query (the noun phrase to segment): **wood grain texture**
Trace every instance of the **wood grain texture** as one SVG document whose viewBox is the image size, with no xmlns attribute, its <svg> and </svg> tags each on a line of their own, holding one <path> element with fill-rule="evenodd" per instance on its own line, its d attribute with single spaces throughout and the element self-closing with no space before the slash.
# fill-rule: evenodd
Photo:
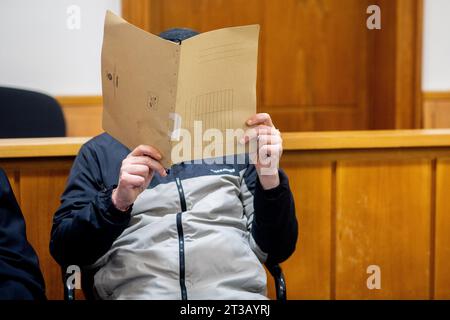
<svg viewBox="0 0 450 320">
<path fill-rule="evenodd" d="M 417 128 L 421 117 L 420 95 L 422 0 L 375 0 L 308 1 L 290 0 L 281 1 L 271 0 L 214 0 L 165 0 L 134 1 L 126 0 L 124 4 L 124 15 L 130 22 L 156 33 L 171 27 L 189 27 L 201 32 L 224 27 L 257 23 L 261 25 L 261 32 L 258 70 L 258 110 L 271 113 L 278 127 L 283 131 L 294 131 Z M 366 28 L 367 6 L 378 3 L 382 10 L 382 30 L 371 31 Z"/>
<path fill-rule="evenodd" d="M 25 158 L 29 157 L 33 158 L 37 157 L 60 156 L 75 156 L 78 152 L 82 144 L 88 141 L 91 138 L 83 137 L 63 138 L 48 138 L 4 139 L 0 139 L 0 158 Z"/>
<path fill-rule="evenodd" d="M 122 15 L 124 19 L 131 22 L 135 25 L 142 29 L 149 31 L 150 29 L 150 24 L 151 0 L 122 0 Z"/>
<path fill-rule="evenodd" d="M 397 17 L 396 22 L 396 72 L 395 83 L 396 87 L 395 110 L 395 128 L 400 129 L 421 128 L 421 111 L 422 61 L 422 40 L 423 28 L 422 24 L 423 16 L 423 0 L 395 0 Z"/>
<path fill-rule="evenodd" d="M 450 92 L 423 92 L 423 128 L 450 128 Z"/>
<path fill-rule="evenodd" d="M 71 137 L 79 137 L 94 136 L 103 132 L 102 125 L 102 118 L 103 102 L 101 96 L 60 96 L 56 98 L 62 107 L 62 108 L 66 123 L 66 136 Z"/>
<path fill-rule="evenodd" d="M 431 167 L 429 160 L 405 160 L 392 161 L 338 161 L 336 183 L 337 215 L 336 228 L 337 232 L 336 259 L 336 299 L 429 299 L 430 252 Z M 381 290 L 369 290 L 366 283 L 369 276 L 366 271 L 369 265 L 378 265 L 381 270 Z"/>
<path fill-rule="evenodd" d="M 378 149 L 408 147 L 437 147 L 450 145 L 450 130 L 441 129 L 439 130 L 383 130 L 361 131 L 314 132 L 297 132 L 299 133 L 288 132 L 282 133 L 283 142 L 283 146 L 285 150 L 344 149 Z"/>
<path fill-rule="evenodd" d="M 266 0 L 265 4 L 264 29 L 266 40 L 264 44 L 263 77 L 264 81 L 263 102 L 262 110 L 271 114 L 282 131 L 307 130 L 361 129 L 366 128 L 367 89 L 367 30 L 363 25 L 368 1 L 303 1 L 289 0 L 281 2 Z"/>
<path fill-rule="evenodd" d="M 332 164 L 327 162 L 320 163 L 292 163 L 286 162 L 281 165 L 289 177 L 296 206 L 296 211 L 300 232 L 297 244 L 297 250 L 282 266 L 288 285 L 288 299 L 330 299 L 331 255 L 331 220 Z"/>
<path fill-rule="evenodd" d="M 437 172 L 436 177 L 437 181 L 436 192 L 436 224 L 435 267 L 435 279 L 434 283 L 435 289 L 435 299 L 450 299 L 450 213 L 450 203 L 449 199 L 450 185 L 450 158 L 439 160 L 437 166 Z"/>
<path fill-rule="evenodd" d="M 423 124 L 428 128 L 449 127 L 448 106 L 424 104 L 422 108 L 421 97 L 421 61 L 423 0 L 340 0 L 307 1 L 289 0 L 214 0 L 123 0 L 122 5 L 122 16 L 133 24 L 156 34 L 170 27 L 189 27 L 202 32 L 225 27 L 257 23 L 261 25 L 261 33 L 259 50 L 257 91 L 258 111 L 270 113 L 278 128 L 284 131 L 304 131 L 418 128 Z M 93 136 L 102 132 L 101 121 L 102 106 L 101 97 L 58 97 L 66 119 L 68 136 Z M 382 30 L 368 30 L 365 25 L 367 17 L 366 10 L 370 4 L 379 4 L 382 12 Z"/>
<path fill-rule="evenodd" d="M 282 134 L 291 146 L 285 149 L 281 164 L 289 176 L 299 222 L 299 238 L 296 251 L 282 266 L 286 276 L 289 299 L 398 299 L 437 298 L 450 299 L 448 270 L 450 263 L 449 235 L 450 231 L 450 199 L 447 195 L 450 188 L 450 145 L 448 130 L 410 130 L 373 132 L 354 132 L 356 139 L 346 132 L 296 133 Z M 47 251 L 52 217 L 59 201 L 75 153 L 43 157 L 36 154 L 35 146 L 40 144 L 32 140 L 30 154 L 14 158 L 4 158 L 0 152 L 0 166 L 6 170 L 24 212 L 30 241 L 39 255 L 46 279 L 49 299 L 60 299 L 62 294 L 60 270 Z M 366 267 L 372 264 L 381 266 L 381 290 L 368 290 Z M 274 297 L 273 287 L 269 281 L 268 292 Z M 26 139 L 21 143 L 21 148 L 31 143 Z"/>
<path fill-rule="evenodd" d="M 71 161 L 66 162 L 66 169 L 62 170 L 42 170 L 38 168 L 31 170 L 25 170 L 21 171 L 20 180 L 20 202 L 26 223 L 27 236 L 36 251 L 38 255 L 41 269 L 43 273 L 46 285 L 46 293 L 48 298 L 53 299 L 62 299 L 62 291 L 61 270 L 50 254 L 49 249 L 50 234 L 52 223 L 53 214 L 59 206 L 59 199 L 64 188 L 71 164 Z"/>
</svg>

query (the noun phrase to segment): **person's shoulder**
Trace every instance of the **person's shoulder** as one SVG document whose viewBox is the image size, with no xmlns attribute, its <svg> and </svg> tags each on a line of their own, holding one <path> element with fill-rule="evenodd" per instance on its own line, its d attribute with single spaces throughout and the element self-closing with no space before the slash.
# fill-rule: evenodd
<svg viewBox="0 0 450 320">
<path fill-rule="evenodd" d="M 5 171 L 1 168 L 0 169 L 0 181 L 3 181 L 1 180 L 6 179 L 6 175 Z"/>
<path fill-rule="evenodd" d="M 10 191 L 10 184 L 7 176 L 5 172 L 1 167 L 0 170 L 0 199 Z"/>
<path fill-rule="evenodd" d="M 94 137 L 85 143 L 82 147 L 82 151 L 89 151 L 97 153 L 102 152 L 115 153 L 113 152 L 121 153 L 126 152 L 124 153 L 129 153 L 129 149 L 117 140 L 107 133 L 105 132 Z"/>
</svg>

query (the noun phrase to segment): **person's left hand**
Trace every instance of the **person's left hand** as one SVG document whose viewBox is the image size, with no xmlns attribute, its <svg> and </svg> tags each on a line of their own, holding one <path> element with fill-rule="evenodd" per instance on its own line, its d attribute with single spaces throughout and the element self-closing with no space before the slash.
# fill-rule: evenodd
<svg viewBox="0 0 450 320">
<path fill-rule="evenodd" d="M 270 115 L 266 113 L 258 113 L 248 119 L 245 123 L 252 128 L 249 128 L 246 132 L 240 143 L 255 143 L 258 145 L 252 150 L 257 150 L 256 154 L 250 154 L 251 161 L 254 163 L 262 186 L 265 190 L 272 189 L 278 186 L 280 182 L 279 178 L 278 169 L 279 161 L 283 151 L 280 131 L 276 129 L 272 122 Z"/>
</svg>

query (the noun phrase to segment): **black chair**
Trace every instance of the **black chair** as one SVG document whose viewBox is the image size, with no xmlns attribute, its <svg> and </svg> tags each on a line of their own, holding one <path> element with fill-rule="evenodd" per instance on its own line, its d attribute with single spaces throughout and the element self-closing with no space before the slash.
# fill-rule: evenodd
<svg viewBox="0 0 450 320">
<path fill-rule="evenodd" d="M 281 268 L 278 264 L 274 265 L 269 265 L 265 264 L 267 269 L 274 279 L 275 283 L 276 295 L 276 299 L 280 301 L 286 301 L 287 297 L 286 284 L 284 275 Z M 93 286 L 93 276 L 95 275 L 95 271 L 91 271 L 89 272 L 83 271 L 81 275 L 81 286 L 86 299 L 91 300 L 95 299 L 94 291 L 92 290 Z M 75 301 L 75 288 L 72 287 L 69 278 L 72 274 L 66 273 L 66 269 L 62 268 L 63 281 L 64 291 L 64 301 Z"/>
<path fill-rule="evenodd" d="M 32 138 L 37 137 L 62 137 L 66 135 L 66 125 L 61 107 L 55 99 L 47 95 L 41 93 L 25 90 L 12 88 L 0 87 L 0 138 Z"/>
</svg>

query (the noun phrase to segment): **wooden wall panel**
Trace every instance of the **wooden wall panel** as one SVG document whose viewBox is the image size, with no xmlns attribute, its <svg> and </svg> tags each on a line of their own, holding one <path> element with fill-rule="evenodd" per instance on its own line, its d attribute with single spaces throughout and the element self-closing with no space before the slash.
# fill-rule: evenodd
<svg viewBox="0 0 450 320">
<path fill-rule="evenodd" d="M 368 1 L 355 0 L 335 1 L 305 1 L 287 0 L 281 5 L 279 1 L 265 0 L 264 50 L 263 73 L 264 85 L 262 109 L 272 114 L 281 130 L 315 130 L 326 127 L 330 130 L 346 128 L 351 129 L 361 129 L 367 127 L 366 113 L 367 103 L 367 30 L 363 25 Z"/>
<path fill-rule="evenodd" d="M 425 92 L 423 95 L 423 127 L 431 129 L 438 128 L 450 128 L 450 92 Z"/>
<path fill-rule="evenodd" d="M 53 214 L 59 206 L 59 199 L 64 189 L 70 166 L 70 161 L 64 166 L 56 165 L 55 169 L 48 168 L 42 169 L 37 168 L 21 170 L 20 177 L 20 201 L 22 210 L 26 221 L 27 233 L 28 239 L 38 254 L 40 261 L 40 266 L 43 273 L 46 284 L 46 294 L 49 299 L 62 299 L 63 289 L 62 285 L 60 268 L 50 255 L 49 248 L 50 234 L 52 223 Z"/>
<path fill-rule="evenodd" d="M 448 159 L 439 160 L 437 164 L 436 209 L 436 243 L 435 247 L 436 253 L 435 266 L 436 264 L 435 275 L 435 280 L 434 284 L 435 288 L 435 299 L 450 299 L 450 196 L 450 158 Z"/>
<path fill-rule="evenodd" d="M 368 61 L 370 65 L 369 75 L 370 79 L 369 94 L 369 129 L 397 129 L 420 128 L 421 122 L 421 80 L 422 34 L 423 0 L 377 0 L 370 3 L 380 6 L 382 21 L 381 30 L 373 30 L 368 33 L 370 43 L 369 57 Z"/>
<path fill-rule="evenodd" d="M 430 219 L 431 197 L 431 162 L 426 160 L 369 161 L 342 161 L 337 164 L 336 201 L 336 228 L 337 232 L 336 259 L 336 299 L 429 299 L 430 271 Z M 381 269 L 381 290 L 368 290 L 366 282 L 369 276 L 366 272 L 368 265 L 378 265 Z"/>
<path fill-rule="evenodd" d="M 189 27 L 202 31 L 243 24 L 258 23 L 262 26 L 258 80 L 258 110 L 271 113 L 281 131 L 340 130 L 347 129 L 415 128 L 420 126 L 421 112 L 420 96 L 421 68 L 422 0 L 343 0 L 339 1 L 287 0 L 173 0 L 169 1 L 159 0 L 124 0 L 124 15 L 130 22 L 156 33 L 170 27 Z M 367 7 L 374 4 L 381 6 L 382 30 L 370 30 L 366 29 Z M 147 24 L 143 22 L 146 15 L 149 20 Z"/>
<path fill-rule="evenodd" d="M 133 21 L 133 24 L 137 26 L 142 29 L 149 31 L 150 29 L 150 18 L 151 4 L 151 0 L 122 0 L 122 15 L 126 20 Z"/>
<path fill-rule="evenodd" d="M 295 253 L 282 265 L 288 285 L 288 299 L 330 299 L 330 283 L 331 271 L 330 267 L 331 245 L 331 203 L 332 181 L 332 162 L 320 162 L 316 163 L 304 162 L 300 165 L 296 162 L 283 162 L 282 166 L 289 177 L 296 205 L 296 211 L 300 232 Z M 322 206 L 317 206 L 318 202 Z"/>
<path fill-rule="evenodd" d="M 103 104 L 101 96 L 65 96 L 56 98 L 62 107 L 66 123 L 66 136 L 71 137 L 88 137 L 95 136 L 103 132 L 102 125 L 102 114 Z"/>
<path fill-rule="evenodd" d="M 261 31 L 258 70 L 258 111 L 270 113 L 276 124 L 282 131 L 303 131 L 420 128 L 423 122 L 426 127 L 448 127 L 448 106 L 439 106 L 439 113 L 436 105 L 425 105 L 425 116 L 430 115 L 422 121 L 421 84 L 421 61 L 423 0 L 324 0 L 320 1 L 308 0 L 151 0 L 122 0 L 122 16 L 139 27 L 157 34 L 165 29 L 173 27 L 189 27 L 201 32 L 224 27 L 257 23 L 261 25 Z M 68 136 L 92 136 L 101 132 L 101 103 L 93 104 L 80 101 L 76 103 L 62 103 L 68 126 Z M 381 7 L 382 30 L 370 30 L 366 29 L 367 7 L 375 3 Z"/>
<path fill-rule="evenodd" d="M 288 298 L 293 299 L 399 299 L 435 298 L 450 299 L 450 245 L 450 196 L 450 130 L 416 130 L 411 131 L 299 133 L 283 134 L 285 149 L 281 165 L 288 174 L 295 199 L 299 226 L 299 238 L 296 251 L 282 266 L 287 280 Z M 61 298 L 62 293 L 60 269 L 50 256 L 48 246 L 52 216 L 59 203 L 59 197 L 63 190 L 67 174 L 77 150 L 73 148 L 74 141 L 81 145 L 81 139 L 57 139 L 58 145 L 49 140 L 31 139 L 22 143 L 18 140 L 0 141 L 0 166 L 6 170 L 19 197 L 26 221 L 29 239 L 39 255 L 46 280 L 49 299 Z M 366 286 L 367 277 L 366 267 L 373 264 L 381 266 L 381 290 L 369 290 Z M 46 154 L 36 150 L 37 141 L 47 141 L 48 146 L 65 152 Z M 269 293 L 274 297 L 273 284 L 269 283 Z M 11 148 L 12 141 L 18 145 Z"/>
<path fill-rule="evenodd" d="M 284 131 L 301 130 L 362 129 L 367 127 L 366 112 L 367 93 L 363 84 L 367 83 L 366 64 L 366 28 L 360 26 L 365 19 L 365 1 L 355 0 L 345 0 L 338 3 L 332 0 L 320 1 L 284 1 L 282 6 L 279 1 L 267 0 L 253 0 L 249 1 L 237 0 L 222 0 L 210 1 L 206 0 L 172 1 L 153 0 L 151 6 L 151 31 L 157 33 L 167 28 L 178 26 L 193 28 L 202 32 L 223 27 L 257 23 L 261 25 L 258 82 L 258 111 L 271 113 L 279 128 Z"/>
</svg>

